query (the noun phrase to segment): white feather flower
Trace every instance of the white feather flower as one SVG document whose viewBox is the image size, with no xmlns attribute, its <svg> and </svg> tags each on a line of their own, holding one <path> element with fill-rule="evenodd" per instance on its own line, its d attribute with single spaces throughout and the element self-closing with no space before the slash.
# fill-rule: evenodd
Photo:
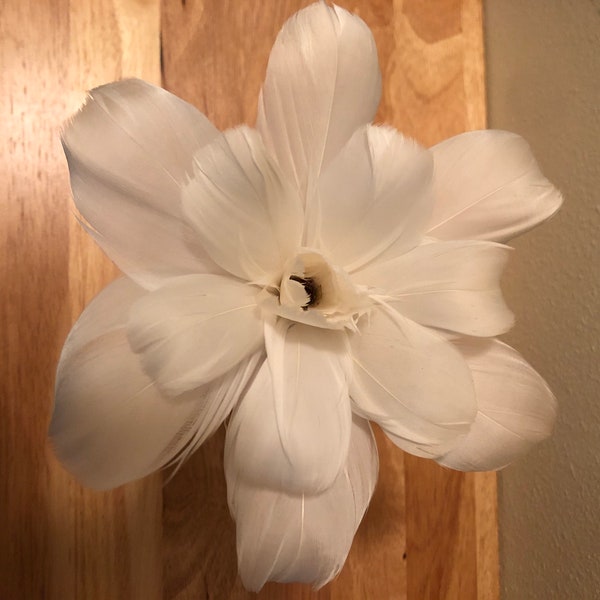
<svg viewBox="0 0 600 600">
<path fill-rule="evenodd" d="M 326 583 L 339 572 L 377 480 L 377 452 L 368 420 L 376 421 L 399 448 L 459 470 L 499 469 L 551 432 L 556 402 L 542 378 L 513 350 L 492 337 L 508 330 L 514 321 L 500 293 L 499 278 L 510 250 L 500 243 L 550 217 L 562 202 L 559 194 L 540 172 L 523 139 L 499 130 L 462 134 L 427 150 L 389 128 L 371 125 L 380 99 L 380 77 L 374 40 L 364 22 L 344 10 L 321 2 L 300 11 L 285 24 L 271 53 L 255 131 L 245 126 L 220 133 L 194 108 L 164 90 L 134 79 L 97 87 L 63 133 L 75 202 L 92 236 L 127 275 L 102 291 L 83 313 L 66 341 L 57 372 L 55 409 L 50 432 L 60 459 L 84 484 L 104 490 L 134 480 L 185 457 L 215 431 L 230 413 L 225 458 L 229 505 L 236 521 L 240 573 L 247 588 L 258 591 L 267 580 Z"/>
</svg>

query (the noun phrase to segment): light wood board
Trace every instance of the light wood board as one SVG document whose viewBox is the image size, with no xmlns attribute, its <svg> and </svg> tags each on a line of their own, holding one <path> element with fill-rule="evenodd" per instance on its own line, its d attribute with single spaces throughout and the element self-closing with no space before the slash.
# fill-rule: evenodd
<svg viewBox="0 0 600 600">
<path fill-rule="evenodd" d="M 60 125 L 77 108 L 88 88 L 125 76 L 138 76 L 163 85 L 202 109 L 221 128 L 255 120 L 257 98 L 271 44 L 284 19 L 308 2 L 298 0 L 111 0 L 4 0 L 0 14 L 0 447 L 0 599 L 164 600 L 251 598 L 236 577 L 234 527 L 227 512 L 222 465 L 223 433 L 214 436 L 164 489 L 159 475 L 105 494 L 84 490 L 59 467 L 45 438 L 51 411 L 54 370 L 65 335 L 84 306 L 118 272 L 76 225 L 68 187 L 68 173 L 59 142 Z M 316 594 L 306 586 L 269 584 L 258 597 L 273 599 L 318 599 L 495 600 L 498 596 L 495 476 L 454 473 L 400 452 L 380 436 L 381 476 L 376 493 L 340 578 Z M 427 145 L 459 132 L 485 126 L 481 8 L 479 0 L 340 0 L 340 4 L 360 15 L 374 31 L 382 65 L 384 94 L 377 121 L 389 123 Z"/>
</svg>

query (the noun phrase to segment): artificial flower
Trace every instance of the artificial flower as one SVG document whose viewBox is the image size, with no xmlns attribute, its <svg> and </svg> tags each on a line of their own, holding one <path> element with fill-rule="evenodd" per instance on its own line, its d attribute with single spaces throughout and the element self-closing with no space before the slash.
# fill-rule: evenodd
<svg viewBox="0 0 600 600">
<path fill-rule="evenodd" d="M 256 130 L 243 126 L 221 133 L 193 107 L 163 90 L 135 79 L 98 87 L 62 134 L 75 201 L 89 232 L 126 275 L 103 290 L 84 311 L 66 341 L 57 372 L 56 401 L 50 432 L 59 458 L 84 484 L 101 489 L 114 487 L 183 460 L 229 417 L 224 454 L 229 506 L 236 521 L 239 570 L 245 586 L 256 591 L 268 580 L 326 583 L 339 572 L 373 492 L 378 472 L 377 452 L 369 420 L 377 423 L 400 449 L 460 470 L 499 469 L 550 433 L 556 410 L 553 396 L 540 376 L 513 350 L 493 337 L 508 331 L 514 320 L 502 297 L 498 281 L 511 249 L 501 243 L 550 217 L 562 202 L 559 194 L 541 174 L 525 142 L 515 134 L 484 130 L 457 136 L 428 150 L 389 127 L 372 125 L 381 93 L 376 47 L 368 26 L 345 10 L 319 2 L 297 13 L 284 25 L 273 48 L 260 98 Z"/>
</svg>

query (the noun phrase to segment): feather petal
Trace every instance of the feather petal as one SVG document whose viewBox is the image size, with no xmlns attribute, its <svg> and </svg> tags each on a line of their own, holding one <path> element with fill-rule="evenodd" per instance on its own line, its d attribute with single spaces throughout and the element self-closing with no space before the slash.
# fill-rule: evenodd
<svg viewBox="0 0 600 600">
<path fill-rule="evenodd" d="M 500 287 L 500 277 L 512 248 L 503 245 L 480 241 L 426 242 L 405 254 L 389 261 L 372 263 L 351 275 L 354 282 L 368 286 L 375 293 L 382 294 L 399 313 L 420 324 L 472 336 L 493 336 L 506 332 L 514 324 L 514 318 L 504 301 Z"/>
<path fill-rule="evenodd" d="M 437 461 L 441 464 L 458 470 L 469 471 L 496 470 L 505 466 L 551 434 L 557 411 L 556 400 L 544 380 L 516 351 L 498 340 L 479 340 L 465 338 L 454 343 L 463 355 L 472 372 L 479 411 L 470 430 L 450 451 Z"/>
<path fill-rule="evenodd" d="M 181 455 L 189 445 L 210 436 L 230 411 L 253 372 L 257 360 L 255 356 L 209 385 L 196 389 L 176 398 L 166 398 L 142 369 L 138 356 L 131 351 L 126 334 L 126 327 L 130 306 L 147 292 L 127 279 L 121 279 L 111 284 L 96 297 L 83 313 L 72 330 L 63 349 L 56 377 L 55 406 L 49 433 L 58 456 L 68 469 L 87 486 L 98 489 L 109 489 L 150 474 Z"/>
<path fill-rule="evenodd" d="M 376 421 L 399 447 L 413 454 L 432 456 L 441 456 L 457 437 L 467 432 L 475 417 L 476 409 L 472 378 L 466 363 L 459 352 L 448 342 L 431 331 L 415 323 L 386 307 L 377 307 L 370 315 L 368 323 L 359 328 L 361 333 L 353 335 L 351 339 L 354 373 L 350 388 L 350 394 L 357 412 L 366 418 Z"/>
<path fill-rule="evenodd" d="M 304 193 L 315 185 L 320 172 L 342 148 L 357 128 L 372 121 L 376 113 L 381 91 L 381 80 L 375 43 L 369 28 L 361 19 L 336 6 L 330 7 L 324 2 L 316 2 L 292 16 L 283 26 L 272 49 L 259 104 L 257 126 L 269 150 L 275 157 L 286 175 Z"/>
<path fill-rule="evenodd" d="M 249 356 L 224 375 L 197 389 L 192 392 L 187 392 L 184 396 L 199 392 L 205 395 L 205 400 L 200 404 L 193 420 L 187 423 L 178 437 L 180 441 L 177 446 L 172 449 L 169 464 L 176 464 L 173 476 L 180 467 L 218 428 L 224 421 L 239 401 L 257 373 L 258 368 L 265 360 L 264 352 L 260 351 Z"/>
<path fill-rule="evenodd" d="M 278 319 L 275 325 L 266 323 L 265 338 L 268 360 L 261 368 L 230 422 L 227 445 L 235 466 L 250 483 L 292 492 L 319 492 L 329 487 L 338 475 L 346 461 L 351 427 L 351 409 L 348 394 L 348 375 L 349 363 L 346 332 L 321 329 Z"/>
<path fill-rule="evenodd" d="M 275 275 L 281 276 L 283 265 L 300 244 L 303 224 L 302 206 L 296 191 L 285 180 L 279 169 L 267 153 L 257 132 L 244 126 L 226 132 L 196 155 L 194 174 L 183 193 L 183 205 L 186 216 L 214 261 L 231 273 L 246 280 L 271 283 Z"/>
<path fill-rule="evenodd" d="M 99 87 L 91 91 L 87 102 L 64 129 L 62 139 L 70 170 L 72 187 L 76 206 L 87 223 L 89 232 L 112 260 L 135 281 L 146 288 L 155 288 L 166 278 L 194 272 L 220 272 L 218 268 L 206 254 L 181 216 L 181 186 L 191 173 L 193 154 L 220 134 L 202 114 L 193 107 L 162 89 L 139 80 L 130 79 Z"/>
<path fill-rule="evenodd" d="M 525 140 L 519 136 L 510 132 L 489 130 L 471 132 L 458 135 L 442 142 L 431 149 L 434 156 L 434 193 L 436 201 L 429 225 L 429 235 L 441 239 L 478 239 L 504 242 L 534 227 L 552 216 L 559 208 L 562 202 L 561 194 L 542 174 Z"/>
<path fill-rule="evenodd" d="M 350 447 L 345 466 L 330 488 L 317 495 L 287 493 L 249 483 L 236 467 L 231 454 L 226 454 L 225 463 L 229 505 L 237 526 L 237 545 L 239 572 L 245 587 L 252 591 L 259 591 L 267 581 L 312 583 L 317 589 L 333 579 L 342 568 L 356 531 L 371 499 L 377 479 L 378 467 L 377 449 L 369 423 L 354 415 Z"/>
<path fill-rule="evenodd" d="M 226 277 L 214 275 L 189 275 L 171 280 L 163 286 L 139 299 L 131 308 L 128 329 L 128 336 L 133 350 L 140 355 L 141 362 L 146 372 L 152 377 L 163 392 L 170 396 L 175 396 L 209 382 L 228 371 L 243 359 L 260 350 L 263 345 L 263 334 L 259 311 L 256 304 L 256 288 Z"/>
<path fill-rule="evenodd" d="M 418 245 L 430 215 L 432 206 L 431 181 L 433 162 L 430 152 L 390 128 L 368 126 L 358 130 L 322 175 L 320 183 L 320 244 L 348 271 L 353 271 L 373 259 L 393 244 L 398 255 Z"/>
</svg>

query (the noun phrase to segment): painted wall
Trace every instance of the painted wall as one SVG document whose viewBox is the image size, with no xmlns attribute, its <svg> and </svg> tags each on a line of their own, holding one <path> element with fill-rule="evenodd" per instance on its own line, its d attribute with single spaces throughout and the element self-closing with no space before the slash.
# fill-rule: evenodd
<svg viewBox="0 0 600 600">
<path fill-rule="evenodd" d="M 505 281 L 506 296 L 517 315 L 517 328 L 507 337 L 545 377 L 557 396 L 561 410 L 554 437 L 500 475 L 501 576 L 504 600 L 583 600 L 600 598 L 600 369 L 598 348 L 600 341 L 600 8 L 599 0 L 485 0 L 489 126 L 516 131 L 528 139 L 547 176 L 564 192 L 565 206 L 553 221 L 513 243 L 518 248 Z"/>
</svg>

